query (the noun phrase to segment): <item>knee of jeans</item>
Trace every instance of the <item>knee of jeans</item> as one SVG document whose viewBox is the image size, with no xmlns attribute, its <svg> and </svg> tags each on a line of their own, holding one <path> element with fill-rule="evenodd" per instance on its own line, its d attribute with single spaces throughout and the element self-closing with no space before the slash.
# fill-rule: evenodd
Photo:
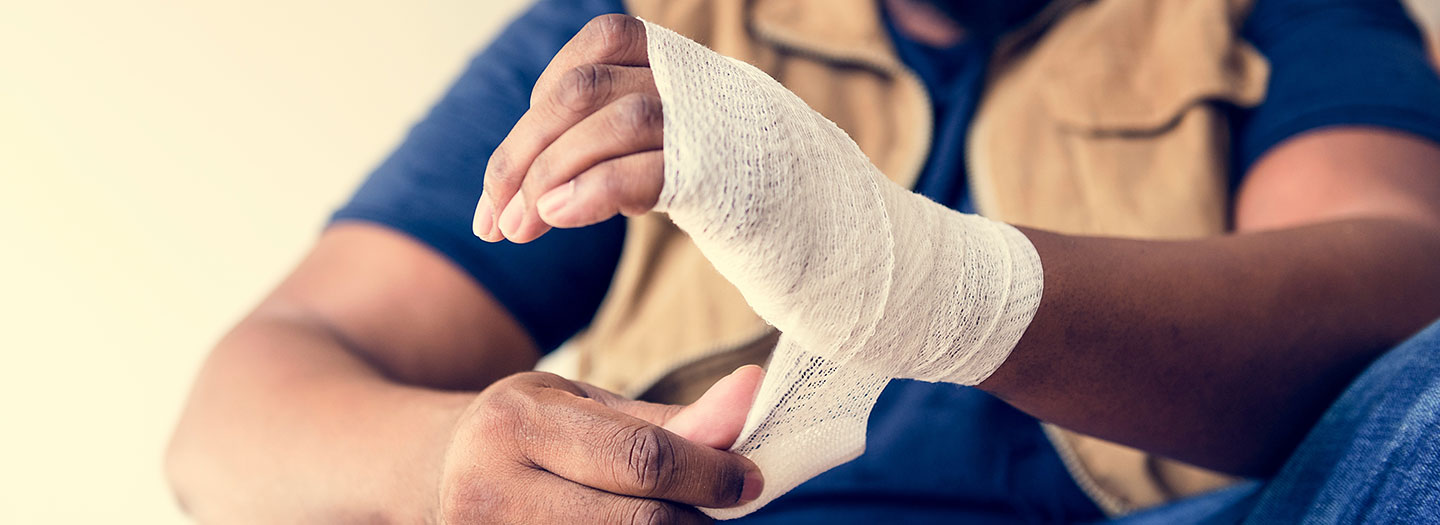
<svg viewBox="0 0 1440 525">
<path fill-rule="evenodd" d="M 1429 383 L 1440 382 L 1440 343 L 1440 320 L 1437 320 L 1398 345 L 1386 352 L 1357 379 L 1357 383 L 1369 380 L 1372 375 L 1385 376 L 1378 379 L 1388 383 L 1392 380 L 1400 380 L 1413 388 L 1422 388 Z"/>
<path fill-rule="evenodd" d="M 1331 406 L 1313 431 L 1326 435 L 1324 439 L 1346 441 L 1345 436 L 1371 435 L 1376 436 L 1391 434 L 1402 427 L 1418 425 L 1425 427 L 1440 423 L 1440 413 L 1434 405 L 1440 402 L 1440 320 L 1382 355 L 1355 379 Z"/>
</svg>

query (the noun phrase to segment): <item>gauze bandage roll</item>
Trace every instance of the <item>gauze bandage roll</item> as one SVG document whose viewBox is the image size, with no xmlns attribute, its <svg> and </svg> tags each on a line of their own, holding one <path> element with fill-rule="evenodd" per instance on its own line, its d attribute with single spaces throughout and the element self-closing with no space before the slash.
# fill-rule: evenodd
<svg viewBox="0 0 1440 525">
<path fill-rule="evenodd" d="M 989 376 L 1008 356 L 1032 318 L 1040 300 L 1042 281 L 1040 259 L 1025 236 L 1009 225 L 947 209 L 886 179 L 845 133 L 759 69 L 719 55 L 671 31 L 646 22 L 649 59 L 663 105 L 665 182 L 656 208 L 687 233 L 720 273 L 736 286 L 754 310 L 783 333 L 734 451 L 755 461 L 767 479 L 760 499 L 734 509 L 704 509 L 713 517 L 725 519 L 746 515 L 814 476 L 863 452 L 867 417 L 882 388 L 894 377 L 975 385 Z"/>
</svg>

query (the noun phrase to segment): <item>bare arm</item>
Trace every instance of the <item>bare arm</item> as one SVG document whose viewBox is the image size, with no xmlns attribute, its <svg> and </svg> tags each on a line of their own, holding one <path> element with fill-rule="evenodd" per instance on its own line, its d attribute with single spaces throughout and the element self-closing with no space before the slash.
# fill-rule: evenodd
<svg viewBox="0 0 1440 525">
<path fill-rule="evenodd" d="M 420 522 L 435 494 L 419 492 L 434 487 L 452 426 L 478 390 L 500 377 L 532 367 L 538 352 L 510 315 L 457 268 L 405 237 L 375 226 L 339 225 L 326 232 L 297 270 L 216 346 L 200 374 L 169 450 L 166 469 L 185 507 L 201 521 L 272 522 L 362 521 L 373 516 L 349 515 L 352 509 L 383 509 L 399 522 Z"/>
<path fill-rule="evenodd" d="M 982 387 L 1035 416 L 1087 433 L 1225 471 L 1252 475 L 1272 472 L 1344 386 L 1374 358 L 1440 314 L 1440 146 L 1408 135 L 1374 129 L 1337 128 L 1309 133 L 1280 145 L 1257 164 L 1239 193 L 1233 235 L 1187 242 L 1162 242 L 1072 237 L 1027 230 L 1045 266 L 1045 294 L 1036 318 L 1009 359 Z"/>
<path fill-rule="evenodd" d="M 725 449 L 736 439 L 761 374 L 757 367 L 745 367 L 718 383 L 690 407 L 657 405 L 624 399 L 595 387 L 528 370 L 538 358 L 533 343 L 501 306 L 446 259 L 399 234 L 373 225 L 351 224 L 331 227 L 294 274 L 216 346 L 202 371 L 167 452 L 167 472 L 181 503 L 198 521 L 209 523 L 708 523 L 693 506 L 728 507 L 757 497 L 763 482 L 755 465 Z"/>
<path fill-rule="evenodd" d="M 1238 195 L 1234 233 L 1185 243 L 1080 237 L 1025 230 L 1044 263 L 1044 298 L 1032 324 L 1005 364 L 981 386 L 1029 413 L 1083 432 L 1228 472 L 1262 475 L 1275 469 L 1341 388 L 1378 355 L 1440 314 L 1440 145 L 1402 133 L 1359 127 L 1340 127 L 1306 133 L 1276 147 L 1256 164 Z M 475 223 L 476 235 L 491 241 L 529 242 L 553 227 L 580 227 L 621 213 L 634 215 L 654 208 L 663 182 L 663 114 L 645 52 L 646 30 L 639 20 L 613 15 L 592 21 L 597 37 L 577 36 L 551 64 L 536 86 L 532 107 L 491 159 Z"/>
</svg>

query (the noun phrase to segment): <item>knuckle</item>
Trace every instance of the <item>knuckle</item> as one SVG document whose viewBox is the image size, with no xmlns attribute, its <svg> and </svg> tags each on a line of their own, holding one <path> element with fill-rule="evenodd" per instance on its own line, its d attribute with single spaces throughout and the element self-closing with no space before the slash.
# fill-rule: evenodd
<svg viewBox="0 0 1440 525">
<path fill-rule="evenodd" d="M 573 383 L 563 377 L 553 373 L 541 371 L 524 371 L 507 376 L 503 381 L 508 381 L 513 389 L 519 390 L 530 395 L 542 389 L 552 388 L 566 390 L 572 389 Z"/>
<path fill-rule="evenodd" d="M 477 479 L 477 476 L 465 476 L 445 482 L 442 486 L 436 513 L 438 522 L 444 524 L 485 523 L 494 523 L 506 521 L 505 517 L 509 512 L 512 503 L 511 494 L 493 479 Z"/>
<path fill-rule="evenodd" d="M 487 190 L 513 186 L 515 175 L 510 170 L 512 163 L 509 154 L 504 148 L 497 148 L 491 155 L 487 163 L 484 185 Z"/>
<path fill-rule="evenodd" d="M 663 165 L 657 165 L 647 160 L 636 159 L 632 162 L 614 161 L 606 162 L 596 166 L 593 180 L 597 187 L 595 191 L 605 196 L 608 201 L 615 204 L 617 211 L 628 216 L 641 215 L 653 209 L 657 203 L 663 182 Z"/>
<path fill-rule="evenodd" d="M 585 30 L 593 34 L 598 42 L 597 56 L 603 60 L 611 60 L 625 55 L 636 44 L 638 39 L 643 33 L 643 27 L 638 19 L 627 15 L 617 14 L 607 14 L 592 19 L 587 25 Z"/>
<path fill-rule="evenodd" d="M 597 178 L 600 186 L 599 190 L 608 200 L 615 201 L 623 198 L 624 192 L 624 173 L 618 166 L 618 162 L 604 162 L 595 168 L 599 170 Z"/>
<path fill-rule="evenodd" d="M 634 216 L 643 214 L 653 209 L 658 201 L 659 193 L 658 189 L 653 190 L 647 187 L 636 188 L 643 185 L 640 181 L 615 181 L 610 183 L 615 187 L 607 189 L 619 205 L 619 211 L 627 216 Z M 647 175 L 658 177 L 662 175 L 652 173 Z"/>
<path fill-rule="evenodd" d="M 674 510 L 670 505 L 654 500 L 639 500 L 631 508 L 626 518 L 621 522 L 630 525 L 655 525 L 671 523 L 676 519 Z"/>
<path fill-rule="evenodd" d="M 527 415 L 533 412 L 536 402 L 531 388 L 526 388 L 529 372 L 508 377 L 497 382 L 485 390 L 486 398 L 476 412 L 476 425 L 481 430 L 480 434 L 492 438 L 504 436 L 513 436 L 516 430 L 524 427 L 528 419 Z"/>
<path fill-rule="evenodd" d="M 540 197 L 533 190 L 543 182 L 549 179 L 553 170 L 553 164 L 552 153 L 546 151 L 538 155 L 532 162 L 524 180 L 520 181 L 521 187 L 526 189 L 526 198 L 531 199 Z"/>
<path fill-rule="evenodd" d="M 619 482 L 633 487 L 643 494 L 655 494 L 669 482 L 674 455 L 673 446 L 661 430 L 657 427 L 645 425 L 631 427 L 621 431 L 618 446 L 624 455 L 625 463 L 618 474 Z"/>
<path fill-rule="evenodd" d="M 514 450 L 518 435 L 522 433 L 526 426 L 525 410 L 522 404 L 512 401 L 513 397 L 507 393 L 498 399 L 492 398 L 482 406 L 477 407 L 467 424 L 470 428 L 466 430 L 472 438 L 473 444 L 478 448 L 494 451 L 505 450 Z"/>
<path fill-rule="evenodd" d="M 555 96 L 555 102 L 559 107 L 574 113 L 586 112 L 594 108 L 606 97 L 614 81 L 610 69 L 594 64 L 585 64 L 567 71 L 562 78 Z"/>
<path fill-rule="evenodd" d="M 658 97 L 646 94 L 635 93 L 624 97 L 617 102 L 616 115 L 613 125 L 617 128 L 618 132 L 628 133 L 643 132 L 652 132 L 660 130 L 663 125 L 663 113 L 661 103 Z"/>
<path fill-rule="evenodd" d="M 644 174 L 632 172 L 619 162 L 608 162 L 601 165 L 597 180 L 599 187 L 598 191 L 609 203 L 613 204 L 615 212 L 622 213 L 628 216 L 638 215 L 648 211 L 654 207 L 653 199 L 649 202 L 644 202 L 648 197 L 637 194 L 636 186 L 641 183 L 636 179 Z"/>
</svg>

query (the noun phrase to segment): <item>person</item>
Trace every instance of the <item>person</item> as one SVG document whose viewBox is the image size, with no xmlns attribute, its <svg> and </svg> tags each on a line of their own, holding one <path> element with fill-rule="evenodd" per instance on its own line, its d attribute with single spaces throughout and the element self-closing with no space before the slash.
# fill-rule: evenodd
<svg viewBox="0 0 1440 525">
<path fill-rule="evenodd" d="M 1440 352 L 1437 330 L 1420 331 L 1440 314 L 1440 81 L 1427 63 L 1424 41 L 1397 1 L 1353 0 L 963 2 L 946 0 L 540 0 L 478 55 L 445 96 L 336 214 L 305 261 L 213 349 L 167 451 L 167 473 L 184 509 L 206 522 L 668 523 L 705 521 L 694 507 L 730 507 L 754 498 L 765 474 L 726 448 L 738 434 L 760 373 L 742 363 L 763 363 L 776 336 L 655 207 L 663 168 L 662 106 L 645 61 L 645 33 L 635 14 L 760 67 L 848 132 L 887 176 L 946 206 L 1020 225 L 1044 264 L 1044 295 L 1034 319 L 1005 363 L 976 388 L 901 380 L 889 384 L 870 417 L 865 454 L 808 482 L 745 519 L 755 523 L 1091 521 L 1170 510 L 1166 523 L 1260 514 L 1299 516 L 1309 500 L 1274 495 L 1263 480 L 1295 478 L 1287 457 L 1314 468 L 1326 458 L 1311 441 L 1334 438 L 1356 415 L 1396 409 L 1359 393 L 1336 399 L 1359 375 L 1368 392 L 1385 391 L 1408 367 L 1360 374 L 1390 348 Z M 575 381 L 530 369 L 565 342 Z"/>
</svg>

